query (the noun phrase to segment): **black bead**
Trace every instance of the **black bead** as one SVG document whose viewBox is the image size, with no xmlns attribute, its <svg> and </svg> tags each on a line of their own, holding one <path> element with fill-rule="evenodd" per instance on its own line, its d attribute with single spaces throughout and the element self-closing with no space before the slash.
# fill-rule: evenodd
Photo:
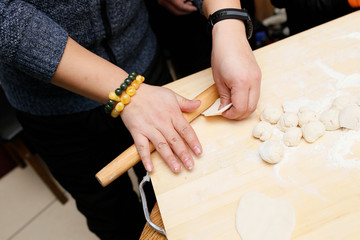
<svg viewBox="0 0 360 240">
<path fill-rule="evenodd" d="M 126 90 L 128 86 L 126 83 L 122 83 L 120 86 L 121 91 L 122 90 Z"/>
<path fill-rule="evenodd" d="M 112 111 L 113 107 L 107 104 L 107 106 L 106 104 L 104 108 L 105 112 L 106 113 L 110 113 Z"/>
<path fill-rule="evenodd" d="M 124 82 L 129 86 L 132 82 L 133 78 L 132 80 L 129 76 L 129 78 L 126 78 Z"/>
<path fill-rule="evenodd" d="M 108 99 L 107 105 L 108 105 L 112 107 L 114 106 L 116 102 L 115 101 L 110 99 L 109 101 Z"/>
<path fill-rule="evenodd" d="M 115 94 L 119 96 L 121 95 L 122 91 L 120 88 L 118 88 L 115 90 Z"/>
</svg>

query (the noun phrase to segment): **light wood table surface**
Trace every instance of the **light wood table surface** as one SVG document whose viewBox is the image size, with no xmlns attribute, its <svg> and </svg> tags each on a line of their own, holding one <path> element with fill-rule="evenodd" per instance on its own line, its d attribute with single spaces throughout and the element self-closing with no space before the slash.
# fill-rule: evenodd
<svg viewBox="0 0 360 240">
<path fill-rule="evenodd" d="M 360 133 L 341 130 L 328 132 L 314 144 L 308 144 L 303 139 L 297 148 L 286 149 L 284 161 L 276 165 L 270 165 L 261 161 L 257 152 L 261 142 L 252 137 L 252 129 L 259 120 L 260 113 L 266 104 L 279 105 L 286 103 L 306 103 L 315 107 L 320 106 L 325 110 L 337 96 L 360 97 L 360 11 L 359 11 L 254 51 L 263 75 L 261 93 L 257 111 L 247 119 L 242 121 L 231 121 L 220 117 L 206 118 L 201 116 L 191 123 L 203 146 L 204 154 L 195 160 L 195 167 L 191 172 L 184 170 L 179 174 L 173 175 L 155 151 L 152 155 L 155 169 L 151 176 L 159 206 L 155 206 L 152 217 L 163 221 L 169 239 L 241 239 L 235 228 L 235 214 L 238 203 L 242 195 L 251 191 L 257 191 L 276 199 L 285 200 L 295 208 L 297 222 L 291 239 L 297 240 L 312 239 L 360 239 Z M 172 83 L 168 87 L 186 97 L 192 98 L 205 89 L 213 83 L 211 69 L 208 69 Z M 151 229 L 146 226 L 141 239 L 165 239 L 159 234 L 153 234 Z"/>
</svg>

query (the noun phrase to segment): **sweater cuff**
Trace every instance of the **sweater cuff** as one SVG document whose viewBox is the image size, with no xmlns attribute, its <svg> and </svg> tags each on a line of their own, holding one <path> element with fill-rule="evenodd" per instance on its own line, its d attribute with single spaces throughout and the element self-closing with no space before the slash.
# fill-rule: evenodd
<svg viewBox="0 0 360 240">
<path fill-rule="evenodd" d="M 360 0 L 348 0 L 349 5 L 353 8 L 359 8 L 360 6 Z"/>
<path fill-rule="evenodd" d="M 37 12 L 30 20 L 19 44 L 16 59 L 16 67 L 21 71 L 45 82 L 50 82 L 62 57 L 68 37 L 68 33 L 60 26 L 44 14 Z"/>
</svg>

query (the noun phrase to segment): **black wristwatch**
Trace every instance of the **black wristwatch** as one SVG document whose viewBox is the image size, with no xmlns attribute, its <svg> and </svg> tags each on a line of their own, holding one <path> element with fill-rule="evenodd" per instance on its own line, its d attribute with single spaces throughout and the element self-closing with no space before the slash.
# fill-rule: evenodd
<svg viewBox="0 0 360 240">
<path fill-rule="evenodd" d="M 208 22 L 211 28 L 218 22 L 225 19 L 238 19 L 244 21 L 246 29 L 247 40 L 248 39 L 250 39 L 252 35 L 253 31 L 253 25 L 250 17 L 246 9 L 224 8 L 226 9 L 222 9 L 215 12 L 209 16 Z"/>
</svg>

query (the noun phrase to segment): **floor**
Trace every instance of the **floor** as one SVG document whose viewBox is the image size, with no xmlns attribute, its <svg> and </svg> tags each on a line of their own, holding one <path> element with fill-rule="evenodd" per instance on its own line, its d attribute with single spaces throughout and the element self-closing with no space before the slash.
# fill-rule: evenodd
<svg viewBox="0 0 360 240">
<path fill-rule="evenodd" d="M 96 240 L 98 238 L 88 230 L 85 218 L 77 211 L 74 200 L 67 194 L 69 201 L 63 206 L 47 188 L 30 166 L 23 168 L 17 167 L 0 179 L 0 240 L 26 240 L 30 239 L 45 240 L 51 239 L 56 240 L 64 239 L 71 240 Z"/>
</svg>

